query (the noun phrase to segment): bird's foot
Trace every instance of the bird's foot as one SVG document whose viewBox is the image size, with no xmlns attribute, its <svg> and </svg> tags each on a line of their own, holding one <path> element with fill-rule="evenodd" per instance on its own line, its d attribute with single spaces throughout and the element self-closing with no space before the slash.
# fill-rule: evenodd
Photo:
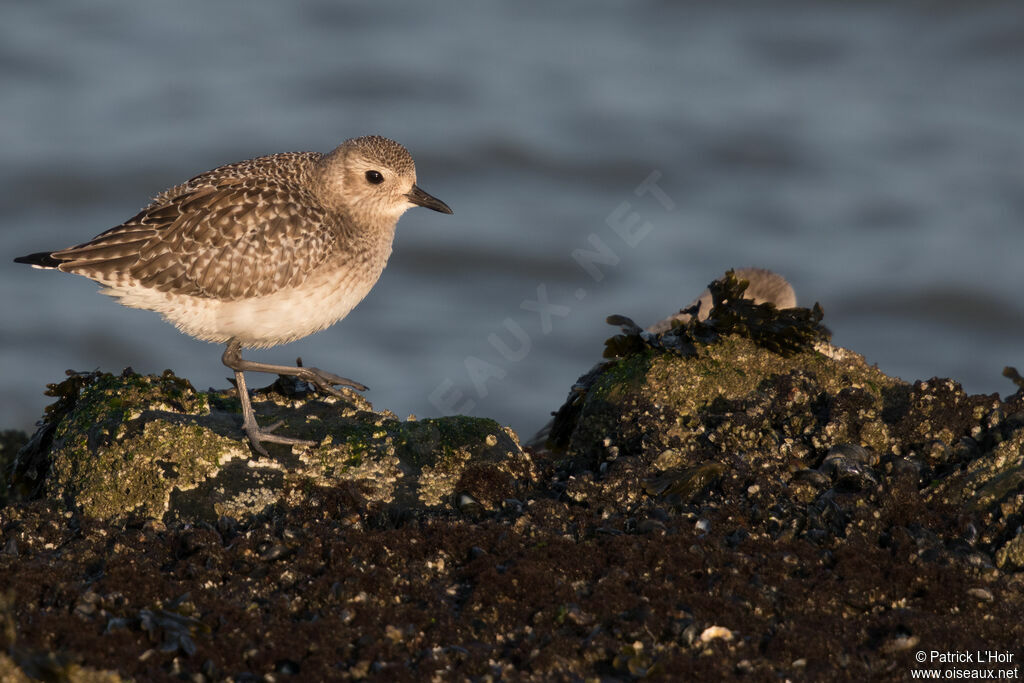
<svg viewBox="0 0 1024 683">
<path fill-rule="evenodd" d="M 368 387 L 360 383 L 354 381 L 322 370 L 314 367 L 305 367 L 299 366 L 296 370 L 295 376 L 302 380 L 314 385 L 320 390 L 335 396 L 344 396 L 343 392 L 335 388 L 336 385 L 349 387 L 358 391 L 367 391 Z"/>
<path fill-rule="evenodd" d="M 269 454 L 262 444 L 264 442 L 292 445 L 313 446 L 317 445 L 317 441 L 295 438 L 271 433 L 282 425 L 282 420 L 262 429 L 254 420 L 250 423 L 243 423 L 242 428 L 248 439 L 253 450 L 260 456 L 270 458 Z"/>
</svg>

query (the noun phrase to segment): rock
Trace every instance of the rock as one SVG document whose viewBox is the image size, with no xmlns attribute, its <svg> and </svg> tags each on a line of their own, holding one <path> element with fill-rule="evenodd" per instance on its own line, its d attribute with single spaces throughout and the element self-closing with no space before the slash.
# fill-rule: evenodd
<svg viewBox="0 0 1024 683">
<path fill-rule="evenodd" d="M 612 357 L 580 378 L 556 416 L 544 443 L 534 445 L 572 474 L 567 491 L 572 499 L 625 515 L 643 515 L 647 499 L 678 509 L 721 507 L 777 539 L 805 538 L 825 548 L 841 541 L 853 523 L 883 544 L 912 545 L 915 557 L 985 563 L 1011 569 L 1024 564 L 1017 528 L 1024 506 L 1024 421 L 1020 394 L 1002 403 L 997 395 L 969 395 L 953 380 L 935 379 L 909 384 L 886 375 L 853 352 L 830 345 L 820 324 L 820 310 L 793 308 L 783 311 L 743 299 L 734 280 L 728 278 L 710 287 L 717 304 L 704 322 L 692 318 L 656 334 L 645 332 L 622 315 L 609 319 L 624 330 L 605 344 Z M 912 519 L 883 511 L 924 505 L 941 524 L 927 527 Z"/>
<path fill-rule="evenodd" d="M 983 602 L 992 602 L 995 598 L 991 591 L 984 588 L 976 587 L 968 590 L 967 592 L 969 596 Z"/>
<path fill-rule="evenodd" d="M 263 423 L 283 420 L 282 432 L 320 441 L 316 448 L 270 446 L 271 458 L 256 459 L 239 429 L 238 400 L 224 392 L 199 392 L 169 371 L 160 376 L 142 376 L 128 370 L 120 375 L 94 373 L 74 374 L 51 390 L 59 399 L 28 446 L 20 452 L 14 466 L 14 487 L 37 490 L 38 494 L 99 519 L 133 516 L 189 521 L 254 515 L 283 500 L 296 505 L 312 487 L 348 487 L 361 505 L 389 506 L 406 510 L 451 509 L 458 494 L 470 495 L 486 510 L 496 509 L 504 499 L 516 496 L 533 475 L 531 459 L 520 448 L 515 434 L 491 420 L 462 416 L 402 422 L 389 413 L 375 413 L 369 403 L 353 392 L 342 400 L 292 392 L 277 382 L 254 404 Z"/>
<path fill-rule="evenodd" d="M 28 435 L 19 430 L 1 430 L 0 435 L 0 505 L 6 503 L 9 494 L 7 485 L 16 455 L 20 449 L 24 447 L 28 441 Z"/>
<path fill-rule="evenodd" d="M 657 335 L 615 316 L 622 331 L 605 345 L 611 357 L 577 381 L 544 442 L 520 450 L 515 435 L 490 420 L 462 417 L 403 422 L 352 394 L 338 401 L 308 394 L 303 387 L 278 381 L 254 403 L 264 424 L 282 418 L 285 433 L 318 440 L 315 448 L 270 447 L 272 458 L 254 460 L 238 429 L 237 401 L 227 392 L 198 392 L 175 376 L 75 374 L 51 390 L 57 400 L 15 461 L 12 502 L 0 507 L 0 652 L 0 672 L 60 679 L 75 665 L 139 680 L 276 680 L 290 673 L 309 681 L 341 678 L 585 680 L 589 678 L 691 680 L 750 679 L 871 680 L 903 676 L 915 650 L 1016 652 L 1024 638 L 1024 389 L 1008 398 L 969 395 L 951 379 L 904 383 L 829 342 L 820 307 L 780 309 L 743 298 L 740 282 L 728 277 L 708 288 L 714 305 L 706 317 L 677 318 Z"/>
<path fill-rule="evenodd" d="M 1024 569 L 1024 531 L 1019 531 L 1015 536 L 998 550 L 995 557 L 996 565 L 1002 569 L 1009 571 L 1019 571 Z"/>
<path fill-rule="evenodd" d="M 699 640 L 704 644 L 716 639 L 721 639 L 727 641 L 733 640 L 734 636 L 733 632 L 727 628 L 714 625 L 705 629 L 701 634 Z"/>
<path fill-rule="evenodd" d="M 762 348 L 749 339 L 732 335 L 713 345 L 699 348 L 695 357 L 689 358 L 648 350 L 603 364 L 598 372 L 579 381 L 585 388 L 572 397 L 555 418 L 551 447 L 577 457 L 603 460 L 603 440 L 612 433 L 618 448 L 651 461 L 659 457 L 662 468 L 694 463 L 708 449 L 719 452 L 758 449 L 777 449 L 787 440 L 804 442 L 817 451 L 864 436 L 876 451 L 891 447 L 886 426 L 881 417 L 890 391 L 903 384 L 867 365 L 861 356 L 826 346 L 786 358 Z M 858 410 L 856 421 L 844 419 L 845 410 L 837 396 L 846 388 L 858 388 L 870 396 L 875 415 Z"/>
<path fill-rule="evenodd" d="M 49 654 L 36 654 L 20 653 L 21 657 L 12 657 L 0 652 L 0 679 L 6 683 L 27 683 L 33 680 L 57 680 L 69 683 L 120 683 L 125 680 L 114 671 L 102 671 L 62 661 L 60 657 Z"/>
</svg>

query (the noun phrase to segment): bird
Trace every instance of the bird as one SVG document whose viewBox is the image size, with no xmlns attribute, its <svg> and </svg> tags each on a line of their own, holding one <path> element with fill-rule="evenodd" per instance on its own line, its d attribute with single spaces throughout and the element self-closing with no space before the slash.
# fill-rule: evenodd
<svg viewBox="0 0 1024 683">
<path fill-rule="evenodd" d="M 275 365 L 242 359 L 242 349 L 265 349 L 306 337 L 343 319 L 366 296 L 378 280 L 391 253 L 397 219 L 415 205 L 452 215 L 451 207 L 418 187 L 414 161 L 405 146 L 385 137 L 372 135 L 348 139 L 327 154 L 313 152 L 279 153 L 220 166 L 159 193 L 136 215 L 82 244 L 55 251 L 38 252 L 14 259 L 17 263 L 84 276 L 103 285 L 102 291 L 129 307 L 154 311 L 186 334 L 203 341 L 226 344 L 221 361 L 233 371 L 243 414 L 241 427 L 256 455 L 269 457 L 263 443 L 313 446 L 316 442 L 275 434 L 281 423 L 262 428 L 257 423 L 245 383 L 244 370 L 293 376 L 337 397 L 342 386 L 365 392 L 366 385 L 313 367 Z"/>
<path fill-rule="evenodd" d="M 749 267 L 734 270 L 736 277 L 747 281 L 748 285 L 743 294 L 743 298 L 751 300 L 756 304 L 771 303 L 779 310 L 797 307 L 797 299 L 793 287 L 782 275 L 763 268 Z M 691 319 L 691 313 L 695 308 L 698 320 L 702 321 L 707 320 L 713 305 L 711 290 L 705 289 L 698 298 L 676 313 L 648 327 L 646 331 L 656 334 L 665 332 L 671 329 L 674 322 L 685 323 Z"/>
</svg>

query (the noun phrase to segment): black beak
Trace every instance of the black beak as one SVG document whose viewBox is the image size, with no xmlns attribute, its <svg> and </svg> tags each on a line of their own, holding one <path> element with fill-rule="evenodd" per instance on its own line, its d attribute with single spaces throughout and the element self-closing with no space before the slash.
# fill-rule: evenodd
<svg viewBox="0 0 1024 683">
<path fill-rule="evenodd" d="M 429 194 L 414 184 L 411 191 L 405 196 L 414 204 L 446 214 L 453 214 L 452 209 L 442 201 Z"/>
</svg>

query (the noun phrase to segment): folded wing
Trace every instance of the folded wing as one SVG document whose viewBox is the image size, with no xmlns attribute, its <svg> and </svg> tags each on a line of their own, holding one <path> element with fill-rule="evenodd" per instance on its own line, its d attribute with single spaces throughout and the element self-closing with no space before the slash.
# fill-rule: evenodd
<svg viewBox="0 0 1024 683">
<path fill-rule="evenodd" d="M 189 187 L 174 196 L 163 195 L 131 219 L 83 244 L 51 254 L 60 262 L 59 268 L 114 286 L 130 283 L 169 293 L 228 300 L 257 297 L 302 284 L 311 273 L 330 256 L 338 242 L 332 219 L 304 188 L 274 179 L 218 178 L 217 184 Z"/>
</svg>

